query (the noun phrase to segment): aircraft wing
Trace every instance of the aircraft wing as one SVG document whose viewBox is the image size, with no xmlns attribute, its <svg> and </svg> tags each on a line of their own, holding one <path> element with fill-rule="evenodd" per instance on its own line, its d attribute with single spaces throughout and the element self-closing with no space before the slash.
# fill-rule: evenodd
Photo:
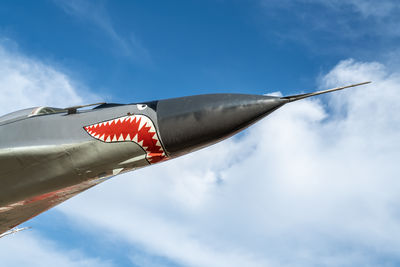
<svg viewBox="0 0 400 267">
<path fill-rule="evenodd" d="M 4 207 L 0 207 L 0 233 L 3 233 L 26 221 L 72 197 L 79 193 L 105 180 L 94 180 L 86 182 L 73 186 L 67 187 L 57 191 L 51 192 L 9 205 Z"/>
</svg>

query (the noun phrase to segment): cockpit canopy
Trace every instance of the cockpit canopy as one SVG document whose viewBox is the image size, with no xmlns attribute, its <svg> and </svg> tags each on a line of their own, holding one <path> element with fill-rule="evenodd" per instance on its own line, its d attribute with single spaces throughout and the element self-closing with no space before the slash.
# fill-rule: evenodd
<svg viewBox="0 0 400 267">
<path fill-rule="evenodd" d="M 33 108 L 25 109 L 13 112 L 0 117 L 0 123 L 2 122 L 9 121 L 13 121 L 29 117 L 52 114 L 66 112 L 66 110 L 65 109 L 50 107 L 37 107 Z"/>
<path fill-rule="evenodd" d="M 65 109 L 50 107 L 36 107 L 38 108 L 34 108 L 28 116 L 30 117 L 33 116 L 44 115 L 57 113 L 66 112 L 66 110 Z"/>
</svg>

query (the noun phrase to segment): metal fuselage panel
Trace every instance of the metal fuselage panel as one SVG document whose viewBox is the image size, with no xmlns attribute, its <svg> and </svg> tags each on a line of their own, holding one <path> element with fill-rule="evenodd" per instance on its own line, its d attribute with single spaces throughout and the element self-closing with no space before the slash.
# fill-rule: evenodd
<svg viewBox="0 0 400 267">
<path fill-rule="evenodd" d="M 146 152 L 141 146 L 134 142 L 121 142 L 109 143 L 94 139 L 83 127 L 93 125 L 103 121 L 107 121 L 133 114 L 143 115 L 150 119 L 157 129 L 156 115 L 154 109 L 148 108 L 140 111 L 136 105 L 125 105 L 116 107 L 95 110 L 74 114 L 56 114 L 30 117 L 9 123 L 0 126 L 0 208 L 41 195 L 91 180 L 106 178 L 125 171 L 149 165 Z"/>
</svg>

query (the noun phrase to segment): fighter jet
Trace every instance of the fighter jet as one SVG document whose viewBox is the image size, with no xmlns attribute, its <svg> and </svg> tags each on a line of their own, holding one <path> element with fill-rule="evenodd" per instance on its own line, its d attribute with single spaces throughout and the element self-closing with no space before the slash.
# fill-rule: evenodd
<svg viewBox="0 0 400 267">
<path fill-rule="evenodd" d="M 191 96 L 154 101 L 144 103 L 124 104 L 99 103 L 90 105 L 65 108 L 39 107 L 21 110 L 0 117 L 0 237 L 20 230 L 12 230 L 18 225 L 85 190 L 98 184 L 115 175 L 172 159 L 216 143 L 239 132 L 288 103 L 309 97 L 369 83 L 366 82 L 312 93 L 281 97 L 258 95 L 234 94 L 211 94 Z"/>
</svg>

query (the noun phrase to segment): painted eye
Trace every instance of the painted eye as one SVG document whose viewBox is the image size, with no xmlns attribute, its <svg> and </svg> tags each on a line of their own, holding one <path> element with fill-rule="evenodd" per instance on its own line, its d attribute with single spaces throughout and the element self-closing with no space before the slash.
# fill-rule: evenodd
<svg viewBox="0 0 400 267">
<path fill-rule="evenodd" d="M 143 110 L 147 108 L 147 105 L 145 104 L 137 104 L 138 111 L 139 110 Z"/>
</svg>

